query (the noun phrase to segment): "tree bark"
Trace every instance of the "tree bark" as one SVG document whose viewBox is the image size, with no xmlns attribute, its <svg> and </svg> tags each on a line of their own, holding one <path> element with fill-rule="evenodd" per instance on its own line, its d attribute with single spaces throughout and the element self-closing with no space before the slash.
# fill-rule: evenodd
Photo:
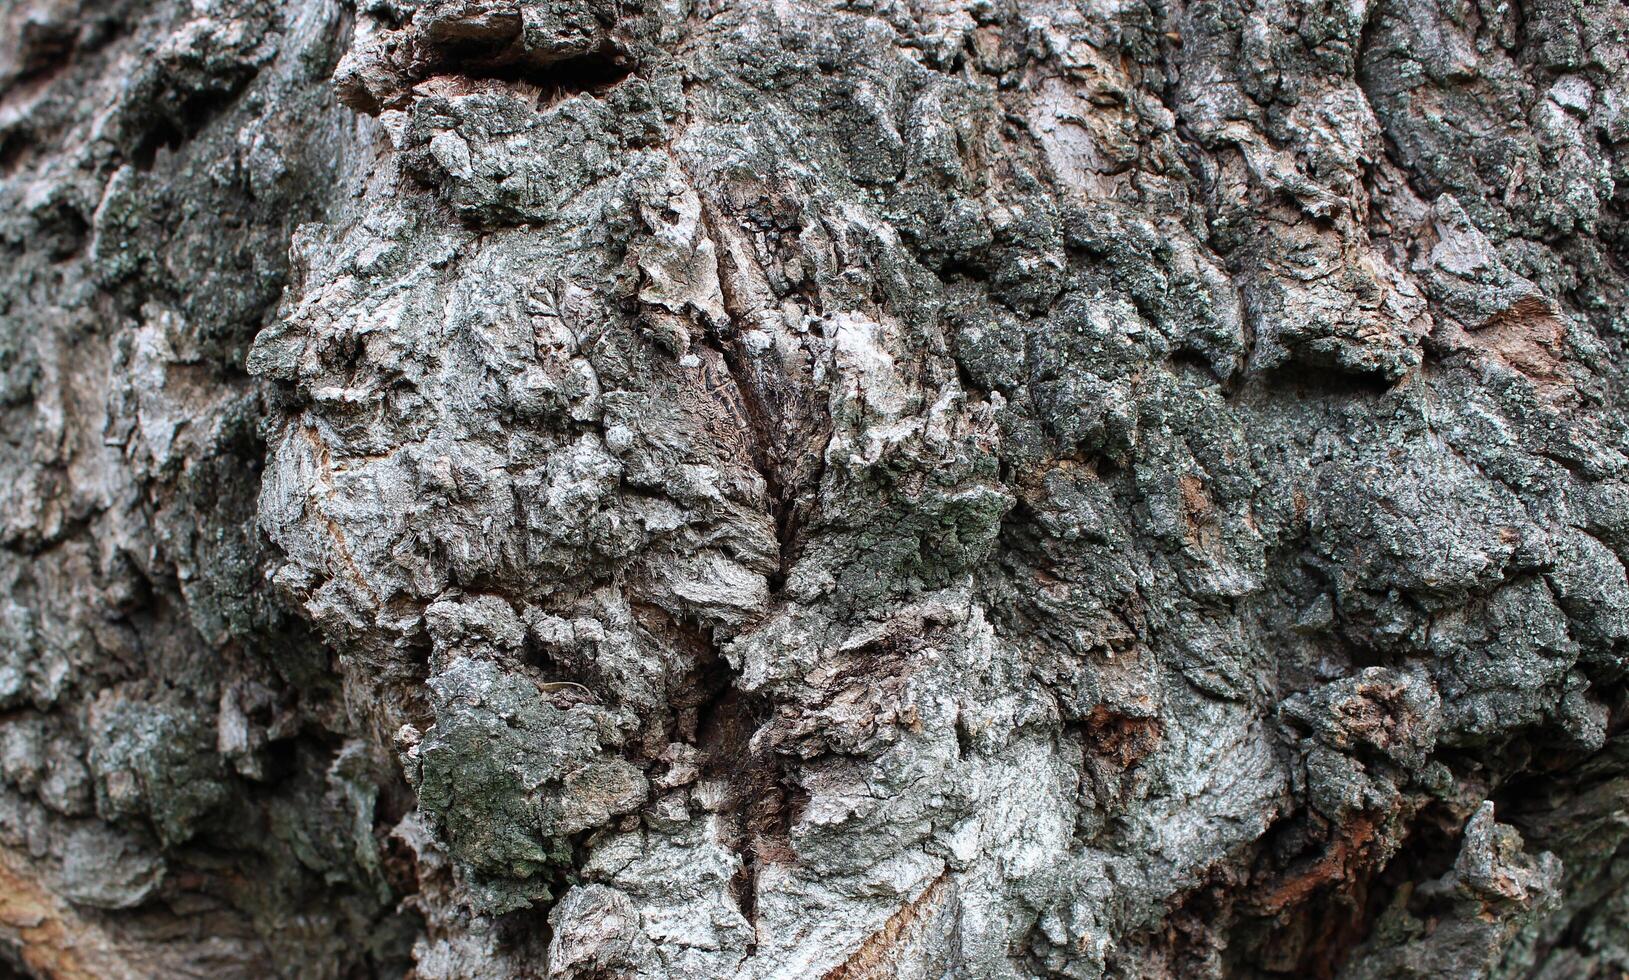
<svg viewBox="0 0 1629 980">
<path fill-rule="evenodd" d="M 0 970 L 42 977 L 795 978 L 970 977 L 1614 977 L 1629 971 L 1629 579 L 1629 67 L 1629 10 L 1614 0 L 360 0 L 0 0 Z"/>
</svg>

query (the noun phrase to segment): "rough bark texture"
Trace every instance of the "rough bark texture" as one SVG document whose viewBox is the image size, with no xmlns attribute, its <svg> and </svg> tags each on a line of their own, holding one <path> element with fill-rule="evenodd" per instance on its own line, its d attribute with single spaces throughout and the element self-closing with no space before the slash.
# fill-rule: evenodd
<svg viewBox="0 0 1629 980">
<path fill-rule="evenodd" d="M 1629 388 L 1629 9 L 1606 0 L 362 0 L 2 0 L 0 41 L 0 970 L 55 977 L 1343 977 L 1617 977 L 1629 970 Z"/>
</svg>

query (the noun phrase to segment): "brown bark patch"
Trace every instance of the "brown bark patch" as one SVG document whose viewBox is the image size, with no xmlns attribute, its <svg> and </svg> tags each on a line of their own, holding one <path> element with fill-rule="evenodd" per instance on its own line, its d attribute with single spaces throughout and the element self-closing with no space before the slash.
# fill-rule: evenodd
<svg viewBox="0 0 1629 980">
<path fill-rule="evenodd" d="M 1135 765 L 1157 748 L 1163 735 L 1162 725 L 1157 718 L 1127 716 L 1115 712 L 1100 704 L 1092 710 L 1083 723 L 1087 751 L 1112 762 L 1122 769 Z"/>
<path fill-rule="evenodd" d="M 1179 477 L 1179 484 L 1184 522 L 1184 539 L 1189 545 L 1209 553 L 1215 553 L 1220 547 L 1220 535 L 1213 502 L 1201 479 L 1190 474 Z"/>
<path fill-rule="evenodd" d="M 0 941 L 12 946 L 25 966 L 37 976 L 68 980 L 131 976 L 136 972 L 107 953 L 109 939 L 97 927 L 85 922 L 71 909 L 63 905 L 40 883 L 18 869 L 27 866 L 0 850 Z"/>
<path fill-rule="evenodd" d="M 1260 908 L 1267 913 L 1277 913 L 1304 903 L 1316 892 L 1328 884 L 1354 881 L 1368 862 L 1370 849 L 1368 845 L 1375 840 L 1379 825 L 1378 819 L 1369 815 L 1359 815 L 1340 827 L 1323 856 L 1309 868 L 1282 881 L 1259 902 Z"/>
<path fill-rule="evenodd" d="M 880 929 L 869 937 L 841 964 L 826 973 L 822 980 L 883 980 L 897 976 L 899 963 L 908 961 L 917 938 L 926 932 L 930 912 L 935 911 L 943 899 L 948 898 L 949 870 L 943 872 L 915 899 L 901 906 Z"/>
<path fill-rule="evenodd" d="M 1543 396 L 1552 400 L 1569 397 L 1576 392 L 1574 382 L 1564 362 L 1563 351 L 1564 328 L 1556 312 L 1549 302 L 1538 296 L 1525 296 L 1487 320 L 1471 334 L 1472 342 L 1533 381 Z"/>
</svg>

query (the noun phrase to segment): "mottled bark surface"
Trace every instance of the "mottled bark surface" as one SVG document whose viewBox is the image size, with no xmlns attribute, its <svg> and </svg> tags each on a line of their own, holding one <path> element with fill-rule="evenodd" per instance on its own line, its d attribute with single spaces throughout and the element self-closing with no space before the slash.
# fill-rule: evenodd
<svg viewBox="0 0 1629 980">
<path fill-rule="evenodd" d="M 1616 0 L 361 0 L 0 0 L 0 970 L 44 977 L 793 978 L 970 977 L 1619 977 L 1629 970 L 1629 389 L 1629 10 Z"/>
</svg>

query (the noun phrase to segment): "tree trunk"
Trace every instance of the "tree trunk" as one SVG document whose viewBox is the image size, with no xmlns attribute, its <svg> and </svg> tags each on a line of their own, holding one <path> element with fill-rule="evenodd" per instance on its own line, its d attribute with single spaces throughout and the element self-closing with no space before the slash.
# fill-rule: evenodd
<svg viewBox="0 0 1629 980">
<path fill-rule="evenodd" d="M 1629 356 L 1629 9 L 1612 0 L 361 0 L 0 0 L 0 971 L 47 977 L 787 978 L 1617 976 L 1629 970 Z"/>
</svg>

